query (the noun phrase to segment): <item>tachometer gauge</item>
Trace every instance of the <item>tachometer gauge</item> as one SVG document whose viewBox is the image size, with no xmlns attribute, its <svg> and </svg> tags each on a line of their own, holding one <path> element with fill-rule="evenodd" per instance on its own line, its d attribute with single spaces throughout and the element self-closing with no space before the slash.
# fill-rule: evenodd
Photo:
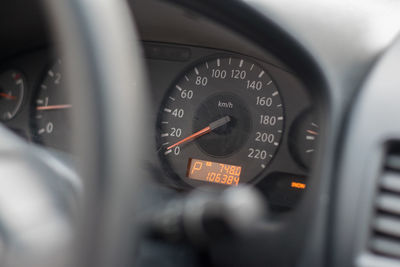
<svg viewBox="0 0 400 267">
<path fill-rule="evenodd" d="M 194 186 L 210 183 L 224 185 L 236 185 L 253 181 L 262 173 L 274 156 L 280 144 L 284 122 L 284 109 L 278 88 L 267 71 L 255 62 L 247 59 L 225 56 L 221 56 L 204 62 L 191 68 L 172 87 L 165 97 L 159 114 L 157 140 L 159 152 L 164 165 L 176 179 Z"/>
<path fill-rule="evenodd" d="M 69 152 L 70 150 L 70 134 L 69 109 L 72 107 L 63 86 L 61 68 L 61 61 L 57 61 L 52 67 L 47 70 L 44 78 L 39 86 L 34 105 L 34 136 L 36 141 L 46 146 Z"/>
<path fill-rule="evenodd" d="M 20 72 L 13 70 L 9 70 L 0 74 L 0 118 L 4 121 L 9 120 L 15 117 L 20 108 L 22 104 L 24 93 L 25 82 L 23 76 Z"/>
</svg>

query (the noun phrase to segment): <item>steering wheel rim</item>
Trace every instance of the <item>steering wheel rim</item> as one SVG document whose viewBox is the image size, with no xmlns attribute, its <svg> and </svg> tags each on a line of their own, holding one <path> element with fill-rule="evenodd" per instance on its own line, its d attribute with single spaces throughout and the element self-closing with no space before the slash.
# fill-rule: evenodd
<svg viewBox="0 0 400 267">
<path fill-rule="evenodd" d="M 147 158 L 147 146 L 148 122 L 144 120 L 148 104 L 146 77 L 140 46 L 129 8 L 125 1 L 98 0 L 42 0 L 42 5 L 46 12 L 58 54 L 62 57 L 67 86 L 74 108 L 72 112 L 72 123 L 74 131 L 72 138 L 77 156 L 77 168 L 83 181 L 83 199 L 78 208 L 77 223 L 67 217 L 59 206 L 57 192 L 49 187 L 49 180 L 56 177 L 61 169 L 47 152 L 22 141 L 4 128 L 0 128 L 0 134 L 3 141 L 0 145 L 0 155 L 3 168 L 0 173 L 9 176 L 16 173 L 17 183 L 6 184 L 11 179 L 3 179 L 1 193 L 8 189 L 22 191 L 17 187 L 25 182 L 31 185 L 33 192 L 23 197 L 21 203 L 25 205 L 33 200 L 34 205 L 27 205 L 32 209 L 27 216 L 35 226 L 19 223 L 16 216 L 28 211 L 24 205 L 17 213 L 11 211 L 19 204 L 10 205 L 10 194 L 2 194 L 0 200 L 0 243 L 10 235 L 13 239 L 12 247 L 1 247 L 1 266 L 10 266 L 115 266 L 126 265 L 133 244 L 132 233 L 126 233 L 127 229 L 132 229 L 132 215 L 135 211 L 136 197 L 146 174 L 144 162 Z M 44 226 L 37 227 L 39 221 L 48 220 L 48 232 Z M 30 234 L 28 238 L 19 236 L 21 228 Z M 15 153 L 16 160 L 10 160 Z M 6 231 L 16 229 L 15 233 Z M 128 202 L 129 208 L 123 209 Z"/>
</svg>

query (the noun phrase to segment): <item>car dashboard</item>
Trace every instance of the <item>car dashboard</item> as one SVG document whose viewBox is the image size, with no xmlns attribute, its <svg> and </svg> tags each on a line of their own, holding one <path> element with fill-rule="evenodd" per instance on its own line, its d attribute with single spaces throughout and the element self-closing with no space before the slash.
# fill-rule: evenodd
<svg viewBox="0 0 400 267">
<path fill-rule="evenodd" d="M 294 208 L 307 185 L 307 178 L 317 142 L 319 120 L 308 92 L 294 73 L 266 57 L 261 58 L 233 51 L 189 45 L 144 41 L 143 46 L 148 71 L 152 103 L 151 114 L 145 114 L 155 127 L 148 137 L 154 140 L 155 146 L 148 149 L 158 154 L 152 167 L 163 177 L 157 177 L 157 182 L 180 191 L 203 186 L 222 188 L 248 183 L 255 184 L 266 197 L 274 210 L 285 211 Z M 62 59 L 50 55 L 50 49 L 41 49 L 3 61 L 0 83 L 4 96 L 1 100 L 3 124 L 28 141 L 36 143 L 57 153 L 70 155 L 73 149 L 70 140 L 72 133 L 70 122 L 72 106 L 63 87 Z M 175 146 L 173 145 L 221 118 L 229 118 L 225 125 L 219 126 L 211 132 Z"/>
<path fill-rule="evenodd" d="M 398 34 L 400 6 L 392 1 L 232 1 L 128 0 L 138 38 L 147 86 L 142 86 L 149 99 L 144 114 L 123 113 L 120 107 L 139 107 L 135 99 L 116 102 L 126 84 L 115 83 L 115 92 L 108 90 L 104 101 L 102 88 L 69 88 L 64 70 L 72 69 L 36 1 L 17 0 L 0 9 L 0 17 L 7 22 L 0 26 L 0 35 L 7 36 L 0 45 L 0 122 L 33 148 L 55 157 L 67 172 L 61 184 L 69 184 L 66 198 L 80 200 L 77 193 L 86 181 L 77 176 L 81 168 L 99 179 L 90 185 L 100 192 L 94 211 L 109 199 L 105 197 L 119 177 L 108 177 L 112 165 L 132 163 L 127 181 L 140 181 L 138 188 L 123 188 L 128 194 L 141 195 L 132 202 L 122 202 L 140 210 L 139 223 L 131 221 L 131 213 L 122 214 L 132 231 L 147 229 L 139 234 L 138 260 L 156 265 L 191 266 L 185 260 L 203 262 L 203 266 L 392 266 L 385 263 L 398 263 L 398 229 L 392 227 L 395 220 L 398 227 L 398 205 L 385 205 L 378 201 L 388 196 L 398 199 L 398 124 L 393 122 L 398 106 L 396 103 L 396 53 L 389 54 Z M 92 149 L 101 152 L 80 160 L 75 136 L 82 128 L 74 128 L 73 121 L 96 116 L 104 125 L 122 126 L 116 129 L 79 126 L 94 131 Z M 71 91 L 81 93 L 85 99 L 91 89 L 97 89 L 91 100 L 100 112 L 90 115 L 77 113 L 78 104 L 70 99 Z M 97 163 L 97 168 L 80 166 L 81 162 Z M 144 130 L 147 142 L 136 143 Z M 384 73 L 378 68 L 387 61 L 390 63 Z M 111 73 L 113 70 L 104 62 L 97 62 Z M 119 112 L 120 117 L 110 123 L 110 118 Z M 143 124 L 131 124 L 138 116 Z M 111 211 L 117 215 L 122 205 Z"/>
</svg>

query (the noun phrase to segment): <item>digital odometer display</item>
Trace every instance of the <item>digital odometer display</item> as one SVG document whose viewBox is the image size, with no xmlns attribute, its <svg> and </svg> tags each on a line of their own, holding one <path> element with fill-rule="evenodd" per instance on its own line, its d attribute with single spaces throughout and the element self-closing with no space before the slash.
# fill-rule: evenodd
<svg viewBox="0 0 400 267">
<path fill-rule="evenodd" d="M 195 159 L 189 159 L 188 165 L 187 176 L 188 178 L 197 180 L 226 185 L 232 185 L 237 186 L 239 182 L 240 178 L 241 170 L 241 166 L 238 166 L 220 163 Z"/>
<path fill-rule="evenodd" d="M 260 175 L 274 157 L 280 144 L 283 131 L 284 119 L 284 108 L 278 88 L 267 71 L 257 63 L 247 59 L 230 56 L 221 56 L 203 62 L 191 68 L 183 74 L 167 93 L 160 109 L 157 126 L 157 138 L 158 150 L 162 161 L 173 177 L 193 186 L 199 186 L 209 182 L 228 185 L 227 183 L 206 180 L 205 175 L 192 177 L 187 175 L 188 163 L 192 159 L 201 159 L 206 162 L 222 162 L 227 165 L 241 166 L 240 183 L 250 182 Z M 195 171 L 192 175 L 201 175 Z"/>
</svg>

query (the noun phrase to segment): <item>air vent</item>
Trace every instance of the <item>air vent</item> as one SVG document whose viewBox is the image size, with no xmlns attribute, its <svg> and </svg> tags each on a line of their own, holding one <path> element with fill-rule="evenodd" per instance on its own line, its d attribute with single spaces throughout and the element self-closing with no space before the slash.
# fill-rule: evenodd
<svg viewBox="0 0 400 267">
<path fill-rule="evenodd" d="M 371 251 L 382 256 L 391 257 L 400 259 L 400 153 L 389 153 L 385 163 L 385 167 L 381 177 L 375 203 L 375 215 L 373 219 L 372 226 L 373 230 L 370 242 L 370 247 Z"/>
</svg>

